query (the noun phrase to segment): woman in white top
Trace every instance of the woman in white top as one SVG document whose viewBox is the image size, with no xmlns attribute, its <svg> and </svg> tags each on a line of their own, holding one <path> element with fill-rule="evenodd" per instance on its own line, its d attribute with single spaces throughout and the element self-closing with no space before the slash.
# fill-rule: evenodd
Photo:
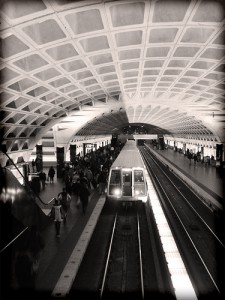
<svg viewBox="0 0 225 300">
<path fill-rule="evenodd" d="M 60 201 L 55 198 L 55 201 L 52 208 L 51 215 L 55 223 L 56 235 L 58 237 L 60 237 L 60 230 L 61 222 L 63 221 L 62 214 L 62 208 L 60 202 Z"/>
</svg>

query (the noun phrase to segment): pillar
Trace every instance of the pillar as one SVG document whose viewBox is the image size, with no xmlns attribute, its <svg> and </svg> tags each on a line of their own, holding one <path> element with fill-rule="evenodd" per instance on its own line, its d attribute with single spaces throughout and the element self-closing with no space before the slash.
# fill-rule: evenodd
<svg viewBox="0 0 225 300">
<path fill-rule="evenodd" d="M 73 146 L 71 143 L 70 148 L 70 161 L 72 164 L 75 163 L 76 155 L 76 145 L 74 144 Z"/>
<path fill-rule="evenodd" d="M 42 145 L 36 145 L 36 171 L 39 172 L 43 169 L 43 150 Z"/>
<path fill-rule="evenodd" d="M 83 143 L 83 156 L 87 155 L 86 154 L 86 145 L 87 144 Z"/>
<path fill-rule="evenodd" d="M 222 163 L 224 154 L 223 151 L 224 153 L 223 148 L 223 144 L 216 144 L 216 160 L 220 162 L 220 166 Z"/>
<path fill-rule="evenodd" d="M 23 167 L 23 172 L 24 180 L 23 184 L 25 185 L 26 181 L 27 183 L 29 179 L 28 175 L 29 177 L 29 163 L 25 163 L 21 166 Z"/>
<path fill-rule="evenodd" d="M 57 168 L 57 178 L 62 178 L 62 170 L 64 166 L 64 147 L 58 147 L 56 148 L 56 152 Z"/>
<path fill-rule="evenodd" d="M 164 150 L 164 136 L 162 135 L 158 135 L 158 139 L 159 147 L 160 150 Z"/>
</svg>

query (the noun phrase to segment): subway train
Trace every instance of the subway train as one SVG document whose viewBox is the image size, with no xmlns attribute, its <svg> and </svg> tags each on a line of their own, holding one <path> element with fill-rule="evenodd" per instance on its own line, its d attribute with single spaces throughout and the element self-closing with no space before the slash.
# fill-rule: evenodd
<svg viewBox="0 0 225 300">
<path fill-rule="evenodd" d="M 136 141 L 132 140 L 128 140 L 124 146 L 120 153 L 116 159 L 113 163 L 110 169 L 107 188 L 107 199 L 113 199 L 119 201 L 134 201 L 141 200 L 146 203 L 147 199 L 147 187 L 145 175 L 145 167 L 136 144 Z"/>
</svg>

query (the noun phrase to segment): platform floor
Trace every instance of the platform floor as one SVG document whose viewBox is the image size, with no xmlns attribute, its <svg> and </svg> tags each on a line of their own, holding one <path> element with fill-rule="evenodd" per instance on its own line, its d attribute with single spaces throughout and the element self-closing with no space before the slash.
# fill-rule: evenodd
<svg viewBox="0 0 225 300">
<path fill-rule="evenodd" d="M 214 194 L 218 196 L 223 199 L 224 197 L 224 172 L 220 172 L 215 166 L 207 165 L 204 163 L 198 162 L 194 166 L 194 159 L 191 160 L 191 165 L 188 158 L 181 153 L 175 151 L 171 149 L 162 150 L 158 150 L 155 148 L 151 148 L 156 151 L 165 158 L 182 172 L 190 178 L 201 186 L 211 194 Z"/>
<path fill-rule="evenodd" d="M 90 200 L 85 216 L 82 212 L 81 205 L 78 209 L 73 195 L 71 203 L 70 210 L 67 215 L 67 221 L 64 225 L 63 221 L 61 225 L 60 237 L 56 237 L 54 222 L 43 231 L 42 233 L 45 243 L 45 247 L 41 256 L 40 264 L 37 272 L 35 284 L 35 290 L 37 294 L 42 293 L 46 295 L 51 294 L 76 244 L 83 231 L 100 196 L 96 190 L 92 190 Z M 53 184 L 47 183 L 45 190 L 41 191 L 39 195 L 42 200 L 47 204 L 52 197 L 57 197 L 58 193 L 62 191 L 63 184 L 62 180 L 55 177 Z M 46 213 L 49 211 L 53 203 L 52 202 L 49 206 L 45 207 Z"/>
</svg>

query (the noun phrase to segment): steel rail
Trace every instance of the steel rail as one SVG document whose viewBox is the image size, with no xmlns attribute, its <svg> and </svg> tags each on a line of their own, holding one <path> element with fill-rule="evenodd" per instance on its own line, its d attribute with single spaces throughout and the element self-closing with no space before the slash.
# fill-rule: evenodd
<svg viewBox="0 0 225 300">
<path fill-rule="evenodd" d="M 141 287 L 142 297 L 144 300 L 144 287 L 143 272 L 142 254 L 141 246 L 140 231 L 139 216 L 137 212 L 137 217 L 138 233 L 138 239 L 139 249 L 139 253 L 140 269 L 141 283 Z"/>
<path fill-rule="evenodd" d="M 187 204 L 194 212 L 197 216 L 202 222 L 211 233 L 221 245 L 224 249 L 225 247 L 225 245 L 223 243 L 216 234 L 209 226 L 201 216 L 191 204 L 187 199 L 184 194 L 180 191 L 169 177 L 163 170 L 159 165 L 155 159 L 151 157 L 154 162 L 163 173 L 173 186 L 177 191 L 183 198 Z M 177 175 L 176 177 L 178 178 Z"/>
<path fill-rule="evenodd" d="M 193 241 L 191 237 L 186 229 L 186 228 L 179 216 L 170 200 L 170 199 L 160 182 L 155 173 L 154 176 L 158 184 L 161 188 L 165 196 L 169 202 L 176 216 L 185 232 L 197 254 L 205 269 L 214 285 L 219 294 L 221 294 L 221 293 L 213 277 L 208 269 L 206 264 L 200 254 Z M 148 170 L 151 175 L 151 177 L 153 177 L 152 172 L 148 165 Z M 145 155 L 146 162 L 148 163 L 148 161 Z"/>
<path fill-rule="evenodd" d="M 111 237 L 110 242 L 107 258 L 105 267 L 104 274 L 101 287 L 100 292 L 100 298 L 102 298 L 103 293 L 105 285 L 106 276 L 108 268 L 109 260 L 111 252 L 112 245 L 114 237 L 114 235 L 117 219 L 117 213 L 114 220 L 114 221 Z"/>
<path fill-rule="evenodd" d="M 192 188 L 192 192 L 196 197 L 197 198 L 211 211 L 213 212 L 213 209 L 208 205 L 209 204 L 205 202 L 203 198 L 201 198 Z M 190 186 L 182 179 L 184 178 L 179 177 L 174 171 L 173 175 L 179 179 L 189 190 L 190 188 Z M 147 147 L 149 152 L 155 157 L 157 156 L 152 152 L 150 147 L 149 146 L 145 146 Z M 170 172 L 172 170 L 170 169 L 172 168 L 168 167 L 168 165 L 158 158 L 163 165 L 169 168 Z"/>
</svg>

